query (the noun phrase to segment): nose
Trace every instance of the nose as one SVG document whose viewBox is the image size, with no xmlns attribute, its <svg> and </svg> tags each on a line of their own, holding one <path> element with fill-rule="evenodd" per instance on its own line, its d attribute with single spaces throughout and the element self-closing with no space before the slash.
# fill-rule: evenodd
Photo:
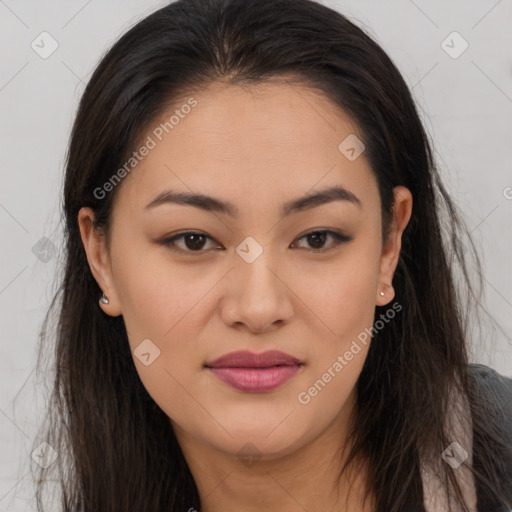
<svg viewBox="0 0 512 512">
<path fill-rule="evenodd" d="M 269 251 L 264 251 L 255 260 L 250 263 L 241 258 L 236 261 L 234 267 L 227 277 L 225 285 L 225 291 L 221 306 L 221 315 L 224 322 L 231 327 L 244 326 L 254 333 L 262 333 L 273 330 L 286 323 L 292 318 L 293 312 L 292 292 L 286 282 L 287 277 L 281 267 L 276 264 L 276 259 L 268 257 Z"/>
</svg>

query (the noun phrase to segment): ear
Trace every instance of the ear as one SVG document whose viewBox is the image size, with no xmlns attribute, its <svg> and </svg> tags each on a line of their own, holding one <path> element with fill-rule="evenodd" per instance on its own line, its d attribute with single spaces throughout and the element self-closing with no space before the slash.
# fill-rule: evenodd
<svg viewBox="0 0 512 512">
<path fill-rule="evenodd" d="M 108 304 L 98 303 L 105 313 L 111 316 L 119 316 L 121 313 L 120 305 L 114 284 L 111 268 L 110 258 L 106 244 L 106 238 L 103 232 L 94 226 L 94 221 L 95 217 L 92 209 L 88 207 L 84 207 L 80 209 L 78 216 L 78 222 L 82 241 L 86 254 L 90 269 L 96 281 L 103 292 L 110 299 Z"/>
<path fill-rule="evenodd" d="M 398 263 L 401 247 L 401 240 L 403 232 L 409 221 L 411 216 L 413 199 L 410 190 L 402 186 L 398 186 L 393 189 L 394 196 L 393 215 L 392 223 L 390 227 L 390 234 L 387 241 L 383 245 L 380 263 L 380 269 L 379 286 L 377 292 L 376 304 L 382 306 L 389 303 L 394 297 L 395 293 L 392 284 L 393 277 Z M 384 291 L 384 297 L 379 293 Z"/>
</svg>

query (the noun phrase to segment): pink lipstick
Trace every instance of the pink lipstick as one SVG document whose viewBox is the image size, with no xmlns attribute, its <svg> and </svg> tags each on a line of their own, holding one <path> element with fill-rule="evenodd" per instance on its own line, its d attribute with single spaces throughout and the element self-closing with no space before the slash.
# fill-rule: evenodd
<svg viewBox="0 0 512 512">
<path fill-rule="evenodd" d="M 301 361 L 294 357 L 279 351 L 271 350 L 259 354 L 246 351 L 240 351 L 229 353 L 211 362 L 205 364 L 205 368 L 212 372 L 219 379 L 237 389 L 248 392 L 266 392 L 277 388 L 293 377 L 303 365 Z"/>
</svg>

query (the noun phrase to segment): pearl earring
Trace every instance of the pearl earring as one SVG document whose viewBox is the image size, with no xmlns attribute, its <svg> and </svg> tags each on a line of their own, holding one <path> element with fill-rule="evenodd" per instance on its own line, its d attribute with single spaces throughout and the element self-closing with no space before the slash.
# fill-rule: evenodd
<svg viewBox="0 0 512 512">
<path fill-rule="evenodd" d="M 104 295 L 106 294 L 102 293 L 102 295 L 100 299 L 100 301 L 101 303 L 107 305 L 105 304 L 109 304 L 109 298 Z"/>
<path fill-rule="evenodd" d="M 380 295 L 383 296 L 385 295 L 384 292 L 380 292 Z"/>
</svg>

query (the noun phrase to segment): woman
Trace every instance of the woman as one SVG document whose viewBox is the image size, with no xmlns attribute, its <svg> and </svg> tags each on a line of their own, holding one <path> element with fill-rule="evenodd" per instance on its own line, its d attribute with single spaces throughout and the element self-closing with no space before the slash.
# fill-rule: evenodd
<svg viewBox="0 0 512 512">
<path fill-rule="evenodd" d="M 82 97 L 69 148 L 64 193 L 67 253 L 61 292 L 52 305 L 59 308 L 55 385 L 44 438 L 59 454 L 58 462 L 44 471 L 41 480 L 58 467 L 65 511 L 306 510 L 369 511 L 500 511 L 512 508 L 512 430 L 510 421 L 511 382 L 484 366 L 468 364 L 467 320 L 462 307 L 464 297 L 455 286 L 452 263 L 460 264 L 468 298 L 475 300 L 462 243 L 465 226 L 438 175 L 428 141 L 407 86 L 394 64 L 378 45 L 342 15 L 310 0 L 180 0 L 157 11 L 129 30 L 102 59 Z"/>
</svg>

